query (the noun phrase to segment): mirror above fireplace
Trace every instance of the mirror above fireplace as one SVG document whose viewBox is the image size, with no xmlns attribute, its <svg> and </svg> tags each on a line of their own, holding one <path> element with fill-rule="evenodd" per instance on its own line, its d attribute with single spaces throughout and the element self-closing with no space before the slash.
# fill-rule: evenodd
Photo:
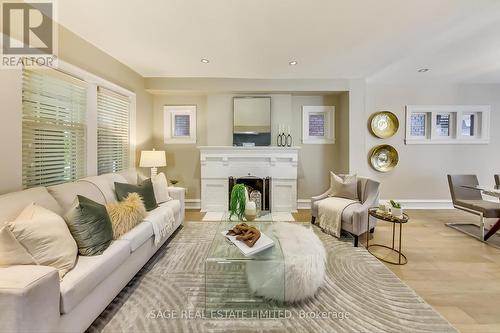
<svg viewBox="0 0 500 333">
<path fill-rule="evenodd" d="M 271 143 L 271 97 L 263 96 L 246 96 L 242 97 L 233 97 L 233 145 L 238 146 L 269 146 Z"/>
</svg>

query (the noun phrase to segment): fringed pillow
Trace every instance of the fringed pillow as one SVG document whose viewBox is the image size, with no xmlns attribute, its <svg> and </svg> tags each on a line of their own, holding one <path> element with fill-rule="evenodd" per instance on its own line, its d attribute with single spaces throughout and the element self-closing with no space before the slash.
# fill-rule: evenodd
<svg viewBox="0 0 500 333">
<path fill-rule="evenodd" d="M 122 201 L 115 203 L 111 203 L 106 205 L 107 210 L 111 220 L 113 231 L 113 239 L 117 239 L 132 229 L 144 220 L 147 214 L 144 204 L 138 193 L 129 193 L 127 197 Z"/>
</svg>

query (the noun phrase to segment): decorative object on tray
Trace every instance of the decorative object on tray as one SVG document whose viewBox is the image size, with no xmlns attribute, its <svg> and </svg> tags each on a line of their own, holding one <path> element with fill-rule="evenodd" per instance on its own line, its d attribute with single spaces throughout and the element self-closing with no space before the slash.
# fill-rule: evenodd
<svg viewBox="0 0 500 333">
<path fill-rule="evenodd" d="M 249 256 L 254 255 L 274 246 L 274 241 L 268 236 L 261 232 L 254 226 L 247 225 L 246 223 L 242 223 L 236 225 L 228 231 L 223 231 L 222 234 L 232 242 L 245 256 Z"/>
<path fill-rule="evenodd" d="M 232 236 L 236 236 L 236 239 L 245 243 L 248 247 L 253 247 L 261 235 L 260 231 L 256 227 L 250 226 L 245 223 L 240 223 L 242 224 L 238 224 L 228 231 L 226 235 Z"/>
<path fill-rule="evenodd" d="M 171 185 L 175 187 L 176 185 L 177 183 L 178 185 L 179 181 L 175 179 L 171 179 L 170 181 Z"/>
<path fill-rule="evenodd" d="M 278 127 L 277 146 L 280 147 L 291 147 L 292 145 L 292 139 L 290 125 L 286 126 L 281 124 Z M 285 133 L 285 128 L 287 128 L 287 133 Z"/>
<path fill-rule="evenodd" d="M 252 190 L 249 196 L 250 200 L 254 202 L 256 206 L 256 212 L 257 216 L 260 216 L 262 204 L 262 196 L 261 192 L 257 190 Z"/>
<path fill-rule="evenodd" d="M 373 209 L 369 212 L 369 216 L 370 215 L 378 219 L 379 219 L 390 222 L 403 223 L 407 223 L 408 219 L 407 215 L 403 212 L 401 216 L 396 216 L 392 214 L 392 213 L 388 211 L 382 212 L 377 208 L 378 209 Z"/>
<path fill-rule="evenodd" d="M 393 200 L 390 200 L 391 208 L 391 214 L 396 217 L 402 217 L 403 215 L 403 210 L 400 203 Z"/>
<path fill-rule="evenodd" d="M 372 115 L 369 120 L 369 127 L 372 134 L 377 137 L 384 139 L 392 137 L 398 130 L 399 126 L 399 122 L 397 116 L 393 113 L 389 111 L 380 111 L 382 112 L 377 112 Z"/>
<path fill-rule="evenodd" d="M 252 201 L 248 201 L 247 203 L 246 201 L 245 212 L 245 217 L 247 221 L 253 221 L 257 216 L 257 214 L 256 203 Z"/>
<path fill-rule="evenodd" d="M 229 219 L 231 220 L 234 215 L 241 221 L 245 220 L 244 219 L 246 202 L 247 200 L 247 192 L 246 188 L 244 184 L 235 184 L 231 192 L 230 201 L 230 208 L 229 206 L 230 214 Z"/>
<path fill-rule="evenodd" d="M 382 172 L 387 172 L 391 171 L 395 168 L 398 163 L 399 159 L 398 153 L 394 147 L 390 145 L 380 145 L 373 148 L 370 154 L 370 163 L 373 168 L 377 171 Z"/>
</svg>

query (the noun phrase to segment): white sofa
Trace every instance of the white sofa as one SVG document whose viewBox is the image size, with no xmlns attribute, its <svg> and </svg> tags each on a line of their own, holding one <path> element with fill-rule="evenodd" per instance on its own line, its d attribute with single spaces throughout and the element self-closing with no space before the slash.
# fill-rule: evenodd
<svg viewBox="0 0 500 333">
<path fill-rule="evenodd" d="M 165 237 L 158 246 L 154 246 L 153 228 L 150 222 L 144 221 L 118 240 L 114 241 L 102 255 L 90 257 L 79 256 L 75 267 L 60 282 L 57 269 L 45 266 L 33 266 L 29 265 L 0 268 L 0 332 L 84 332 L 90 325 L 169 237 Z M 114 190 L 114 181 L 136 184 L 140 177 L 134 169 L 126 172 L 86 178 L 75 182 L 48 187 L 39 187 L 0 196 L 0 228 L 7 221 L 13 220 L 28 204 L 34 202 L 61 215 L 67 211 L 78 193 L 102 204 L 116 201 Z M 184 219 L 184 190 L 180 188 L 169 188 L 169 193 L 174 200 L 165 203 L 150 213 L 160 213 L 164 204 L 173 208 L 176 217 L 169 236 L 181 225 Z"/>
</svg>

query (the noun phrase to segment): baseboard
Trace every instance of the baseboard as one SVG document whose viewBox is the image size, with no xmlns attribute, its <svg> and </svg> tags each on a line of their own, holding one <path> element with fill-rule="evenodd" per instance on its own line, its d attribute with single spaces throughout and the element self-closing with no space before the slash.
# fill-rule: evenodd
<svg viewBox="0 0 500 333">
<path fill-rule="evenodd" d="M 298 199 L 297 202 L 297 209 L 301 210 L 304 209 L 310 209 L 311 207 L 311 200 L 309 199 Z"/>
<path fill-rule="evenodd" d="M 404 209 L 453 209 L 453 205 L 451 200 L 432 200 L 410 199 L 393 199 L 398 202 L 399 202 Z M 389 200 L 381 199 L 379 202 L 390 206 Z"/>
<path fill-rule="evenodd" d="M 188 209 L 201 209 L 201 200 L 199 199 L 185 199 L 185 208 Z"/>
<path fill-rule="evenodd" d="M 453 206 L 451 200 L 432 200 L 410 199 L 400 199 L 402 200 L 395 199 L 395 201 L 400 202 L 404 209 L 453 209 Z M 201 209 L 201 203 L 200 199 L 186 199 L 185 201 L 186 209 Z M 311 199 L 297 199 L 297 209 L 302 210 L 311 208 Z M 388 205 L 390 200 L 381 199 L 380 202 Z"/>
</svg>

